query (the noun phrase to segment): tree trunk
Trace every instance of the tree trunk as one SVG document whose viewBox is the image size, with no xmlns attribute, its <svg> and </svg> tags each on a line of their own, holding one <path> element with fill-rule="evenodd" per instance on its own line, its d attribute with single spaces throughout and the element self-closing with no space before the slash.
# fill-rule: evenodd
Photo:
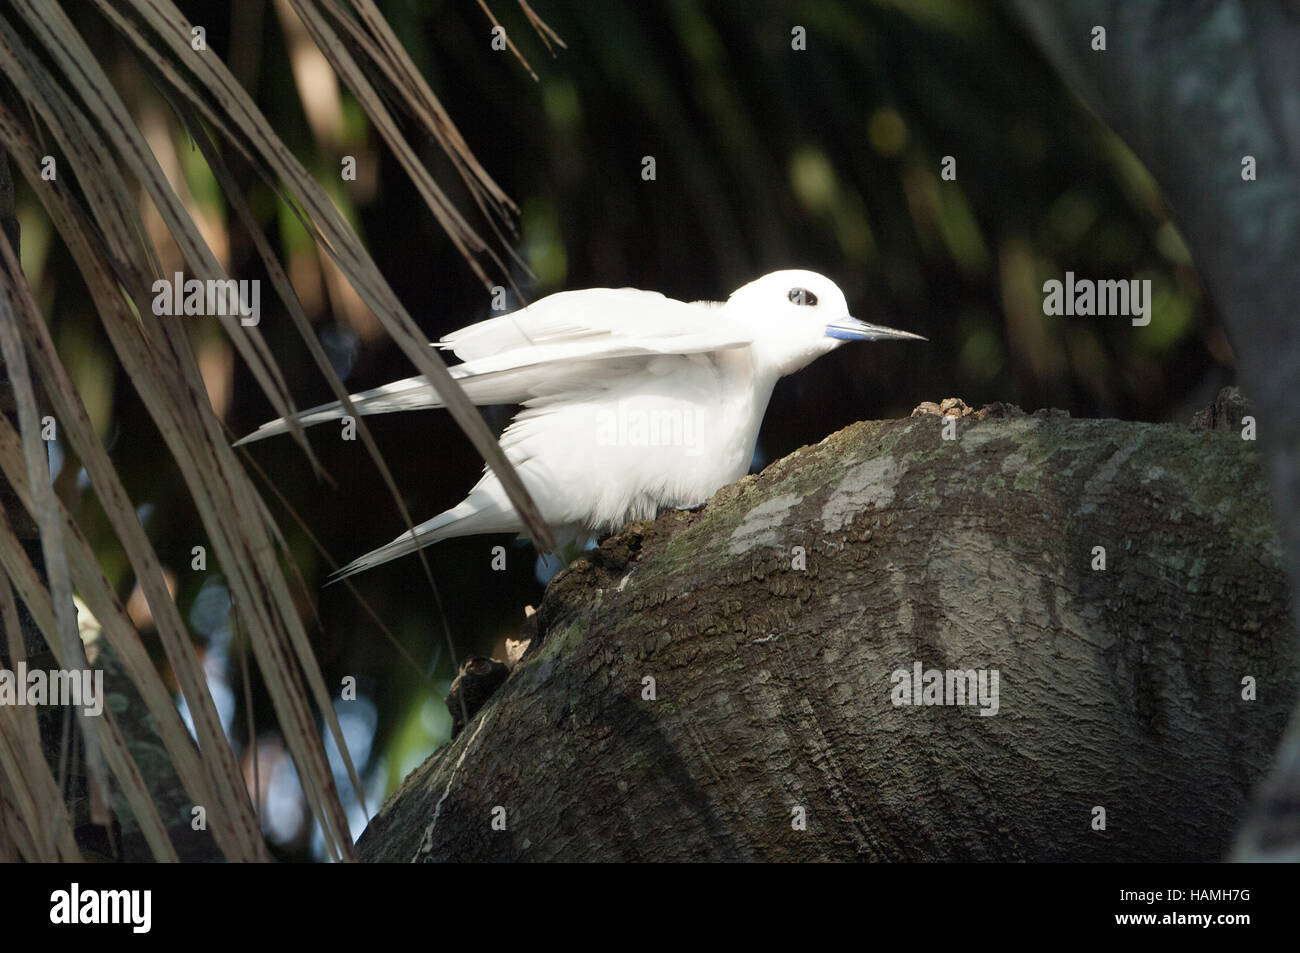
<svg viewBox="0 0 1300 953">
<path fill-rule="evenodd" d="M 1065 3 L 1007 0 L 1008 9 L 1024 24 L 1068 82 L 1135 151 L 1168 195 L 1175 217 L 1228 330 L 1238 360 L 1240 385 L 1259 409 L 1261 443 L 1290 580 L 1293 608 L 1300 620 L 1300 340 L 1295 313 L 1300 291 L 1300 102 L 1300 8 L 1287 0 L 1224 0 L 1184 4 L 1081 0 Z M 1235 854 L 1242 859 L 1300 859 L 1300 710 L 1297 706 L 1273 775 L 1262 789 Z M 1094 49 L 1097 27 L 1105 29 L 1105 51 Z"/>
<path fill-rule="evenodd" d="M 974 414 L 952 401 L 950 424 L 927 404 L 910 419 L 856 424 L 720 491 L 703 510 L 630 525 L 554 579 L 535 617 L 531 644 L 506 681 L 455 740 L 413 773 L 362 835 L 358 853 L 369 860 L 1211 860 L 1223 857 L 1253 787 L 1267 771 L 1297 685 L 1284 573 L 1254 447 L 1219 413 L 1220 430 L 1069 418 L 1058 410 L 1030 415 L 997 405 Z M 916 669 L 987 671 L 983 705 L 895 705 Z"/>
</svg>

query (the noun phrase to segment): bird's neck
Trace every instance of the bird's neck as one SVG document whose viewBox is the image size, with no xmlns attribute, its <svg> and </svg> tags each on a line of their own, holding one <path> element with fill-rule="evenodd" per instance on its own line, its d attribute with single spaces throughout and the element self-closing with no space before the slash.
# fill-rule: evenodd
<svg viewBox="0 0 1300 953">
<path fill-rule="evenodd" d="M 750 370 L 752 375 L 748 391 L 750 400 L 746 415 L 749 425 L 743 439 L 747 448 L 747 456 L 752 457 L 762 423 L 776 383 L 782 375 L 774 368 L 757 365 Z"/>
</svg>

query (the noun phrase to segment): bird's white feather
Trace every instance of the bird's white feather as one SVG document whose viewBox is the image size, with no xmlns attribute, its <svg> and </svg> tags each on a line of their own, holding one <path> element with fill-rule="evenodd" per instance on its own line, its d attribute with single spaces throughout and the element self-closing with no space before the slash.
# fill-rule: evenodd
<svg viewBox="0 0 1300 953">
<path fill-rule="evenodd" d="M 621 361 L 602 366 L 612 379 L 626 372 L 626 358 L 648 362 L 659 355 L 699 353 L 747 346 L 753 340 L 748 330 L 704 304 L 673 301 L 660 294 L 629 289 L 594 289 L 553 294 L 519 311 L 470 325 L 443 337 L 438 344 L 466 362 L 449 369 L 475 405 L 521 403 L 565 387 L 571 375 L 589 380 L 603 369 L 599 362 Z M 349 396 L 359 415 L 442 408 L 445 404 L 422 374 Z M 348 412 L 340 401 L 306 409 L 294 416 L 303 427 L 341 418 Z M 289 431 L 288 420 L 279 417 L 238 441 L 238 446 Z"/>
<path fill-rule="evenodd" d="M 522 355 L 518 363 L 535 363 L 526 356 L 530 348 L 543 348 L 544 359 L 562 359 L 566 346 L 592 357 L 603 348 L 613 352 L 632 347 L 675 351 L 680 346 L 697 350 L 745 345 L 752 339 L 744 327 L 728 320 L 716 320 L 720 313 L 706 303 L 687 303 L 667 298 L 660 293 L 631 289 L 598 288 L 552 294 L 516 312 L 481 321 L 449 333 L 439 340 L 438 346 L 453 351 L 462 361 L 470 362 L 510 352 Z"/>
</svg>

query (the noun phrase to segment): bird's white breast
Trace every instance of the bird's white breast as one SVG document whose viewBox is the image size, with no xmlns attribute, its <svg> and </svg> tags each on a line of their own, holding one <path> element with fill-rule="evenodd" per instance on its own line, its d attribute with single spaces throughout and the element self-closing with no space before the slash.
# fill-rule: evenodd
<svg viewBox="0 0 1300 953">
<path fill-rule="evenodd" d="M 690 506 L 706 501 L 718 488 L 743 476 L 748 470 L 758 432 L 774 380 L 756 380 L 749 348 L 698 354 L 657 356 L 649 360 L 630 361 L 615 375 L 604 373 L 587 388 L 565 391 L 528 404 L 502 436 L 502 444 L 548 521 L 608 531 L 631 519 L 650 518 L 663 506 Z"/>
</svg>

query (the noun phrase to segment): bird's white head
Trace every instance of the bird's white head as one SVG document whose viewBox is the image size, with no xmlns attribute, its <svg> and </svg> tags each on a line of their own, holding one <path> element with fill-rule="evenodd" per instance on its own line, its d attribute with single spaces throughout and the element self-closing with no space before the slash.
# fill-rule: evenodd
<svg viewBox="0 0 1300 953">
<path fill-rule="evenodd" d="M 743 286 L 732 294 L 725 306 L 728 315 L 754 330 L 754 353 L 761 363 L 773 369 L 781 376 L 792 373 L 847 341 L 870 341 L 904 339 L 926 340 L 919 335 L 867 323 L 850 316 L 845 296 L 835 283 L 821 274 L 797 269 L 772 272 Z"/>
</svg>

